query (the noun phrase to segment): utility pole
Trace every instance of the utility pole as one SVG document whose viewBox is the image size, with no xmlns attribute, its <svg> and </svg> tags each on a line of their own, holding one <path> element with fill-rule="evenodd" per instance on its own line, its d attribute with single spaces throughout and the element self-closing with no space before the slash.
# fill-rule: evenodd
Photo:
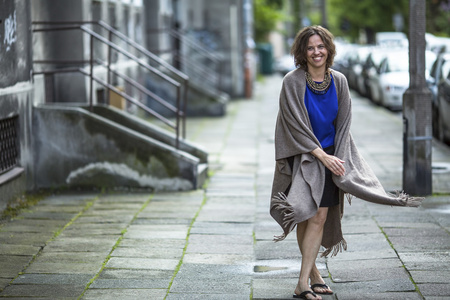
<svg viewBox="0 0 450 300">
<path fill-rule="evenodd" d="M 425 31 L 426 29 L 425 0 L 409 0 L 409 7 L 410 18 L 409 23 L 409 63 L 410 85 L 403 97 L 403 188 L 406 193 L 418 196 L 425 196 L 432 194 L 432 168 L 431 164 L 432 148 L 431 93 L 426 85 L 425 76 Z"/>
<path fill-rule="evenodd" d="M 322 21 L 321 23 L 323 27 L 328 28 L 327 16 L 326 9 L 326 0 L 322 0 L 320 1 L 321 11 Z"/>
</svg>

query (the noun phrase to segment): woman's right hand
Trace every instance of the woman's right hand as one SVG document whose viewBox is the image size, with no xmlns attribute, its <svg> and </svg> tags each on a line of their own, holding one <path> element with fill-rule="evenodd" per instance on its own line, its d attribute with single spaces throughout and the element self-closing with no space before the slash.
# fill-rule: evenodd
<svg viewBox="0 0 450 300">
<path fill-rule="evenodd" d="M 327 168 L 334 174 L 338 176 L 344 176 L 345 174 L 345 170 L 344 163 L 346 162 L 333 155 L 330 155 L 325 152 L 320 148 L 317 148 L 311 152 L 314 156 L 318 158 L 324 165 Z"/>
</svg>

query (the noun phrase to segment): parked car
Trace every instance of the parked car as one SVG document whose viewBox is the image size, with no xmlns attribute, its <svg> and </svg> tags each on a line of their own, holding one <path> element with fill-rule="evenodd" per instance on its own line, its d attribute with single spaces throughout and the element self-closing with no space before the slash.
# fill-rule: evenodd
<svg viewBox="0 0 450 300">
<path fill-rule="evenodd" d="M 274 67 L 276 72 L 280 73 L 283 77 L 285 75 L 296 68 L 295 66 L 294 59 L 292 55 L 284 55 L 276 60 L 275 62 L 275 66 Z"/>
<path fill-rule="evenodd" d="M 380 104 L 380 96 L 379 89 L 374 89 L 375 83 L 373 83 L 374 79 L 379 72 L 380 65 L 382 61 L 385 57 L 390 48 L 380 47 L 375 47 L 371 49 L 363 66 L 362 73 L 366 94 L 369 99 L 375 103 Z"/>
<path fill-rule="evenodd" d="M 433 36 L 435 35 L 428 33 L 425 34 L 426 44 L 426 49 L 434 52 L 438 54 L 441 53 L 446 52 L 450 52 L 450 38 Z"/>
<path fill-rule="evenodd" d="M 409 76 L 409 60 L 408 49 L 403 48 L 392 51 L 388 51 L 381 62 L 376 74 L 372 74 L 370 81 L 370 89 L 372 97 L 374 101 L 387 108 L 394 110 L 398 110 L 402 108 L 403 98 L 403 94 L 409 86 L 410 79 Z M 436 58 L 436 54 L 431 51 L 426 51 L 425 56 L 425 76 L 429 78 L 429 72 L 433 63 Z"/>
<path fill-rule="evenodd" d="M 376 43 L 377 45 L 384 46 L 392 46 L 407 47 L 408 45 L 408 39 L 405 33 L 401 32 L 379 32 L 375 34 Z"/>
<path fill-rule="evenodd" d="M 450 142 L 450 53 L 441 54 L 442 62 L 440 69 L 441 78 L 437 86 L 437 94 L 436 111 L 437 134 L 438 139 L 444 142 Z"/>
<path fill-rule="evenodd" d="M 353 62 L 351 71 L 353 75 L 353 87 L 360 95 L 364 96 L 368 96 L 367 89 L 366 91 L 366 86 L 363 74 L 363 70 L 365 62 L 373 47 L 371 46 L 360 46 L 356 51 L 356 57 L 354 62 Z"/>
<path fill-rule="evenodd" d="M 446 61 L 450 60 L 450 53 L 440 53 L 437 57 L 431 68 L 429 77 L 427 80 L 427 85 L 431 91 L 432 97 L 432 117 L 433 137 L 440 138 L 439 118 L 439 114 L 438 109 L 439 108 L 438 101 L 438 86 L 445 76 L 444 72 L 443 67 Z"/>
<path fill-rule="evenodd" d="M 350 73 L 355 54 L 355 50 L 360 46 L 353 44 L 336 43 L 336 55 L 334 58 L 334 63 L 332 68 L 342 73 L 346 76 L 351 88 L 350 79 Z"/>
</svg>

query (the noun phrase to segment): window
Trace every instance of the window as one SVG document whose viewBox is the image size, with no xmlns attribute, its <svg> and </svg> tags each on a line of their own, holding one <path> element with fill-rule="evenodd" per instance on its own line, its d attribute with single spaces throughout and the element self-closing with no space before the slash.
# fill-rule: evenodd
<svg viewBox="0 0 450 300">
<path fill-rule="evenodd" d="M 19 162 L 19 153 L 18 130 L 18 116 L 0 120 L 0 174 L 3 174 L 17 166 Z"/>
</svg>

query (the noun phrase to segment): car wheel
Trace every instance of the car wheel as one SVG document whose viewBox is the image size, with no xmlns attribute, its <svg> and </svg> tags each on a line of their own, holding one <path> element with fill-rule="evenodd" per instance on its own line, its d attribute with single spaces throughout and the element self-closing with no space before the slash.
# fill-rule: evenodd
<svg viewBox="0 0 450 300">
<path fill-rule="evenodd" d="M 374 93 L 373 89 L 370 89 L 370 98 L 372 101 L 374 103 L 378 105 L 379 104 L 378 100 L 375 95 L 375 91 Z"/>
<path fill-rule="evenodd" d="M 438 113 L 438 121 L 437 119 L 438 126 L 437 130 L 439 131 L 437 133 L 439 141 L 444 142 L 445 142 L 445 135 L 444 124 L 442 118 L 441 118 Z"/>
<path fill-rule="evenodd" d="M 437 108 L 433 107 L 432 112 L 432 128 L 433 136 L 438 139 L 440 138 L 440 130 L 439 125 L 440 127 L 439 120 L 439 114 L 437 110 Z"/>
</svg>

